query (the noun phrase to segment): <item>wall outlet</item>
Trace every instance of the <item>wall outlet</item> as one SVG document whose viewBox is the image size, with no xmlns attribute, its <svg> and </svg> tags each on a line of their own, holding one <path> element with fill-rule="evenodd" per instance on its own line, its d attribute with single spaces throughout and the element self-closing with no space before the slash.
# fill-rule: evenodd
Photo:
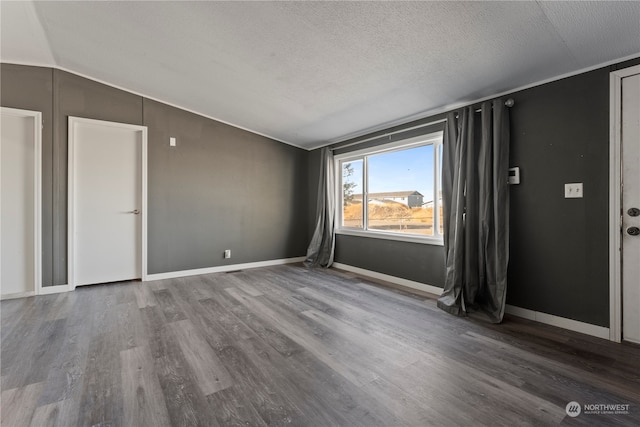
<svg viewBox="0 0 640 427">
<path fill-rule="evenodd" d="M 583 183 L 569 183 L 565 184 L 565 198 L 582 198 L 583 196 Z"/>
<path fill-rule="evenodd" d="M 231 258 L 231 251 L 232 250 L 228 249 L 224 251 L 224 258 L 226 259 Z"/>
<path fill-rule="evenodd" d="M 171 147 L 175 147 L 176 145 L 176 138 L 174 137 L 170 137 L 169 139 L 170 145 Z"/>
</svg>

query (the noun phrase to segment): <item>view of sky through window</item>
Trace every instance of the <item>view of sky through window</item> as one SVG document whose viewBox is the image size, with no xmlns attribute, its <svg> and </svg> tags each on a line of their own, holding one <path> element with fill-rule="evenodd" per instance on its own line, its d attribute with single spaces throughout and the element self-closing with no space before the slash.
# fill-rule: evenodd
<svg viewBox="0 0 640 427">
<path fill-rule="evenodd" d="M 423 195 L 425 202 L 433 201 L 434 176 L 433 171 L 433 144 L 419 147 L 369 156 L 368 161 L 369 193 L 404 191 L 417 191 Z M 355 192 L 361 193 L 361 189 Z"/>
<path fill-rule="evenodd" d="M 340 185 L 342 199 L 341 226 L 353 230 L 424 236 L 442 236 L 442 211 L 441 200 L 434 200 L 434 195 L 441 194 L 441 182 L 436 177 L 436 152 L 441 163 L 442 153 L 437 143 L 428 143 L 424 145 L 402 146 L 384 151 L 356 154 L 352 158 L 343 160 L 337 159 L 342 170 Z M 362 193 L 366 182 L 368 196 L 365 200 Z"/>
</svg>

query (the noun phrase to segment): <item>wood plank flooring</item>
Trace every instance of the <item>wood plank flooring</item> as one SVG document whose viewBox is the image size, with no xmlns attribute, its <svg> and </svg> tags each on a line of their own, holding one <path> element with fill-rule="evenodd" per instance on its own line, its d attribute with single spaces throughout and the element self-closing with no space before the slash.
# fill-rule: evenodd
<svg viewBox="0 0 640 427">
<path fill-rule="evenodd" d="M 298 264 L 143 283 L 136 282 L 82 287 L 71 293 L 1 301 L 1 425 L 9 427 L 37 426 L 403 426 L 640 425 L 640 347 L 614 343 L 512 317 L 499 326 L 451 316 L 437 309 L 434 300 L 379 286 L 355 275 L 333 270 L 309 270 Z M 628 404 L 628 414 L 584 414 L 586 404 Z M 571 400 L 583 404 L 583 413 L 573 419 L 564 410 Z"/>
</svg>

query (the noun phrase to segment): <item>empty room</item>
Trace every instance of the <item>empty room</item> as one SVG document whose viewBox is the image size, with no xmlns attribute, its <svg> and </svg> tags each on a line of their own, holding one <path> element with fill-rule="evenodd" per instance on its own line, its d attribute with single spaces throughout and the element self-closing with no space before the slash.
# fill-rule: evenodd
<svg viewBox="0 0 640 427">
<path fill-rule="evenodd" d="M 0 381 L 0 423 L 1 427 L 88 426 L 477 426 L 640 425 L 640 2 L 276 1 L 1 1 L 0 6 Z"/>
</svg>

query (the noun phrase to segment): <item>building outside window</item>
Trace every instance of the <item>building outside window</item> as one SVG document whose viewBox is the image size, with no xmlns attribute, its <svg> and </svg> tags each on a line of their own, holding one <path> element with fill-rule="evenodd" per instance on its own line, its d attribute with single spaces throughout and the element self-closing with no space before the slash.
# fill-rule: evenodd
<svg viewBox="0 0 640 427">
<path fill-rule="evenodd" d="M 418 137 L 335 156 L 339 199 L 338 208 L 338 233 L 437 244 L 442 244 L 443 227 L 441 177 L 442 149 L 442 131 Z"/>
</svg>

